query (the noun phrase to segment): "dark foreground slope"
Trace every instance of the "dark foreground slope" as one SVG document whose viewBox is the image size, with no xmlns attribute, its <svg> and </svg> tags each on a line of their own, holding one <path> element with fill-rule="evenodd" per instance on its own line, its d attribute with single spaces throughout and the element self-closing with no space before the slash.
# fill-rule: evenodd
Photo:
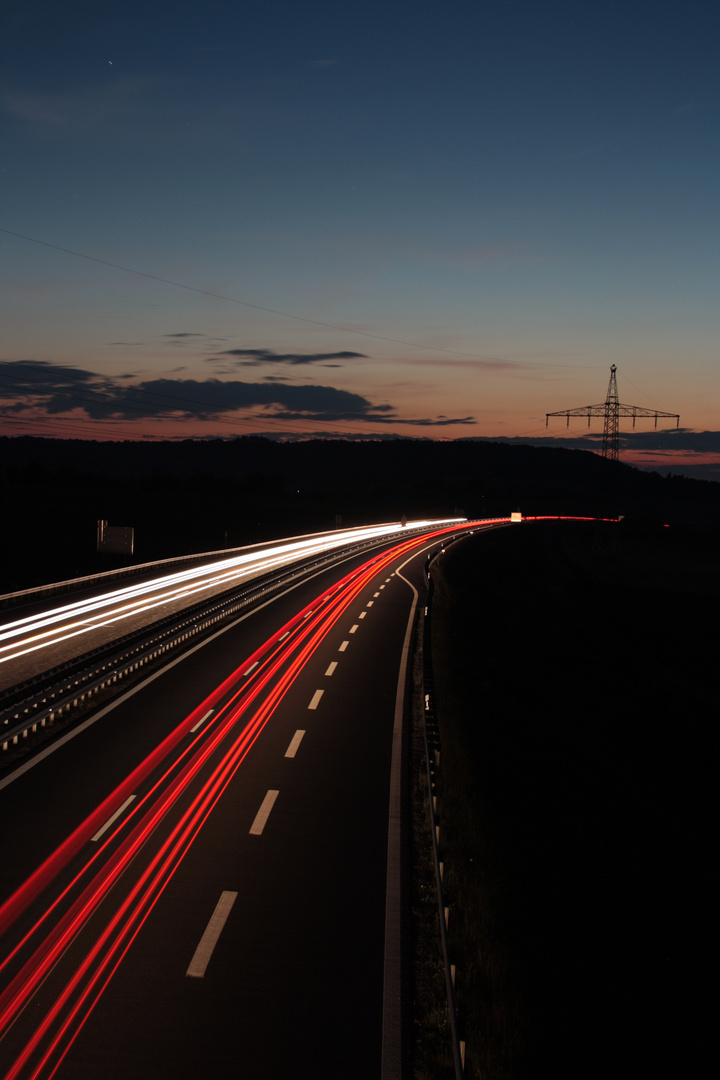
<svg viewBox="0 0 720 1080">
<path fill-rule="evenodd" d="M 468 1076 L 528 1078 L 700 1076 L 715 1024 L 711 988 L 715 980 L 713 901 L 717 729 L 716 608 L 720 586 L 717 545 L 674 531 L 552 524 L 515 527 L 460 542 L 448 551 L 437 568 L 433 644 L 442 748 L 440 816 L 449 897 L 451 946 L 457 967 L 461 1026 L 468 1040 Z"/>
</svg>

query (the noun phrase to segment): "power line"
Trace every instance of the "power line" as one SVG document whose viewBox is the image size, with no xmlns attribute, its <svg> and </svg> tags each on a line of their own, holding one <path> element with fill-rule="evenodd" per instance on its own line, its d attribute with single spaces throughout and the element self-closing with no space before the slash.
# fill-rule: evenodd
<svg viewBox="0 0 720 1080">
<path fill-rule="evenodd" d="M 2 233 L 79 258 L 174 287 L 256 310 L 313 325 L 324 327 L 374 340 L 403 345 L 407 347 L 442 353 L 501 364 L 514 364 L 519 362 L 504 358 L 487 356 L 419 343 L 358 330 L 337 324 L 286 312 L 179 282 L 154 274 L 120 265 L 113 262 L 0 227 Z M 552 364 L 538 361 L 520 361 L 521 365 L 553 368 L 594 369 L 601 365 Z"/>
<path fill-rule="evenodd" d="M 591 417 L 604 417 L 604 424 L 602 454 L 603 459 L 613 462 L 619 462 L 619 421 L 621 417 L 632 417 L 634 429 L 637 418 L 654 418 L 656 429 L 659 418 L 676 418 L 676 426 L 679 427 L 679 414 L 673 414 L 655 409 L 649 409 L 639 406 L 620 403 L 618 395 L 616 372 L 616 365 L 612 364 L 609 384 L 605 402 L 602 403 L 553 412 L 546 414 L 546 427 L 550 417 L 565 416 L 569 427 L 570 418 L 580 416 L 587 418 L 589 429 Z"/>
</svg>

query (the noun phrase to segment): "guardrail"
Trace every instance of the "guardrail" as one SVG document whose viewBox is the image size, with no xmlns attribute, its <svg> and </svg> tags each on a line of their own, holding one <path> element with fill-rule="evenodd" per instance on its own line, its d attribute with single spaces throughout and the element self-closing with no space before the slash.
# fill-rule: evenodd
<svg viewBox="0 0 720 1080">
<path fill-rule="evenodd" d="M 335 529 L 265 541 L 252 544 L 206 552 L 177 556 L 114 569 L 63 581 L 30 588 L 0 595 L 0 607 L 11 606 L 17 603 L 26 603 L 34 598 L 44 599 L 56 593 L 92 586 L 98 583 L 109 581 L 181 564 L 189 564 L 205 560 L 209 561 L 223 559 L 244 553 L 259 552 L 268 547 L 275 547 L 279 543 L 291 543 L 297 540 L 306 540 L 337 535 L 343 532 L 350 533 L 364 527 L 358 526 L 343 530 Z M 419 530 L 407 529 L 408 533 Z M 371 529 L 377 526 L 366 526 Z"/>
<path fill-rule="evenodd" d="M 435 779 L 440 767 L 440 742 L 434 702 L 434 680 L 431 645 L 431 623 L 434 586 L 429 564 L 426 568 L 427 591 L 422 628 L 422 690 L 424 709 L 424 734 L 430 821 L 442 948 L 455 1076 L 457 1080 L 461 1080 L 464 1072 L 465 1042 L 459 1039 L 455 997 L 455 970 L 450 961 L 448 938 L 448 926 L 449 910 L 445 903 L 443 887 L 443 864 L 440 860 Z"/>
<path fill-rule="evenodd" d="M 0 750 L 5 753 L 74 710 L 86 707 L 90 701 L 174 649 L 182 646 L 262 597 L 312 570 L 340 561 L 357 552 L 384 545 L 395 537 L 382 537 L 363 541 L 309 560 L 302 560 L 288 569 L 257 579 L 241 588 L 228 590 L 212 601 L 195 605 L 179 615 L 173 615 L 117 640 L 112 644 L 88 653 L 22 684 L 10 688 L 0 696 Z"/>
</svg>

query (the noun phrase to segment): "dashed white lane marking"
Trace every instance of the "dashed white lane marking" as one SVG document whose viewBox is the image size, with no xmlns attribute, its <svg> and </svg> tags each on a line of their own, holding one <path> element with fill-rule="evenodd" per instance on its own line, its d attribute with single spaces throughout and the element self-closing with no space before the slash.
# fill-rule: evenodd
<svg viewBox="0 0 720 1080">
<path fill-rule="evenodd" d="M 315 692 L 308 706 L 308 710 L 313 710 L 317 709 L 319 702 L 323 695 L 324 690 L 320 689 Z"/>
<path fill-rule="evenodd" d="M 366 606 L 369 608 L 373 606 L 374 602 L 375 601 L 371 600 L 369 601 L 368 601 Z"/>
<path fill-rule="evenodd" d="M 190 729 L 190 733 L 194 733 L 207 721 L 214 711 L 212 708 Z"/>
<path fill-rule="evenodd" d="M 247 676 L 248 675 L 259 665 L 259 661 L 255 661 L 244 673 L 243 671 L 243 677 Z"/>
<path fill-rule="evenodd" d="M 388 583 L 392 580 L 391 579 L 390 577 L 384 580 L 386 581 L 384 582 Z"/>
<path fill-rule="evenodd" d="M 341 644 L 338 651 L 340 652 L 344 652 L 347 648 L 350 642 L 346 640 L 341 643 Z"/>
<path fill-rule="evenodd" d="M 289 630 L 284 633 L 278 638 L 278 641 L 282 641 L 286 639 L 290 634 Z"/>
<path fill-rule="evenodd" d="M 272 789 L 268 791 L 249 831 L 250 835 L 261 835 L 267 822 L 270 813 L 280 791 Z"/>
<path fill-rule="evenodd" d="M 383 585 L 380 585 L 380 590 L 383 590 L 385 588 L 385 584 L 381 584 Z"/>
<path fill-rule="evenodd" d="M 379 591 L 378 591 L 373 594 L 375 598 L 379 597 L 380 594 Z M 381 587 L 382 589 L 382 586 Z"/>
<path fill-rule="evenodd" d="M 303 617 L 303 619 L 305 619 L 310 616 L 313 612 L 313 609 L 310 609 Z"/>
<path fill-rule="evenodd" d="M 328 668 L 325 673 L 326 676 L 332 676 L 337 666 L 337 662 L 334 661 L 329 664 Z"/>
<path fill-rule="evenodd" d="M 135 798 L 134 794 L 128 797 L 125 801 L 96 833 L 91 839 L 93 842 L 97 842 L 104 834 L 115 822 L 129 806 Z"/>
<path fill-rule="evenodd" d="M 356 624 L 351 627 L 351 628 L 349 632 L 350 634 L 354 634 L 356 632 L 360 625 Z"/>
<path fill-rule="evenodd" d="M 237 896 L 237 892 L 224 891 L 221 896 L 194 954 L 186 973 L 187 976 L 195 978 L 203 978 L 213 952 Z"/>
<path fill-rule="evenodd" d="M 359 618 L 360 619 L 364 619 L 367 613 L 368 612 L 364 611 L 360 613 Z"/>
<path fill-rule="evenodd" d="M 292 739 L 284 756 L 287 758 L 294 758 L 296 754 L 302 739 L 306 731 L 298 729 Z"/>
</svg>

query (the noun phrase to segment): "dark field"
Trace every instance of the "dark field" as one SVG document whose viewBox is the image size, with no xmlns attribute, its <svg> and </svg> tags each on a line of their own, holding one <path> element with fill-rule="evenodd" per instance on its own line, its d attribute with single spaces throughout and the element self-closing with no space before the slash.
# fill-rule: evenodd
<svg viewBox="0 0 720 1080">
<path fill-rule="evenodd" d="M 491 1078 L 702 1075 L 714 1030 L 715 928 L 717 717 L 717 611 L 720 577 L 715 537 L 699 538 L 673 530 L 552 523 L 513 527 L 460 541 L 436 562 L 433 649 L 442 752 L 439 808 L 461 1031 L 467 1042 L 467 1076 Z"/>
</svg>

